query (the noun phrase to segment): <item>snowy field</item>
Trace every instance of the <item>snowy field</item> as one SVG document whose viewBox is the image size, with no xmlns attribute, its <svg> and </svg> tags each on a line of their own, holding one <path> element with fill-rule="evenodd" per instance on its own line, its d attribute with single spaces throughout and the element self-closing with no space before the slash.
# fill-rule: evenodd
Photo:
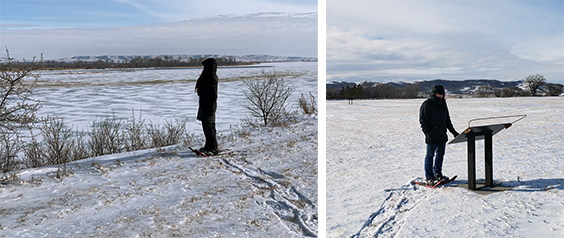
<svg viewBox="0 0 564 238">
<path fill-rule="evenodd" d="M 198 103 L 198 98 L 194 90 L 195 83 L 203 68 L 182 68 L 180 69 L 148 69 L 126 70 L 84 70 L 44 71 L 40 72 L 39 86 L 34 94 L 34 98 L 45 101 L 37 115 L 45 117 L 49 116 L 64 117 L 67 124 L 72 126 L 76 129 L 88 131 L 91 123 L 112 112 L 120 119 L 129 119 L 132 115 L 132 110 L 136 110 L 135 115 L 139 117 L 139 110 L 148 123 L 162 124 L 166 120 L 187 120 L 187 128 L 193 132 L 201 132 L 201 123 L 196 118 Z M 229 131 L 230 126 L 246 116 L 249 112 L 242 106 L 245 102 L 243 91 L 246 87 L 241 80 L 260 75 L 263 70 L 268 72 L 274 70 L 281 73 L 292 73 L 298 77 L 288 76 L 284 77 L 288 83 L 295 86 L 296 90 L 289 100 L 290 104 L 297 104 L 297 98 L 302 94 L 309 95 L 310 90 L 317 99 L 317 62 L 287 62 L 283 63 L 265 63 L 251 66 L 229 67 L 219 67 L 217 73 L 219 78 L 218 99 L 218 109 L 216 115 L 216 125 L 219 132 Z"/>
<path fill-rule="evenodd" d="M 0 186 L 0 237 L 304 237 L 318 235 L 317 203 L 317 116 L 295 115 L 295 121 L 290 122 L 287 127 L 263 128 L 247 131 L 231 130 L 229 125 L 235 125 L 249 113 L 242 107 L 244 86 L 241 80 L 261 74 L 262 70 L 294 74 L 284 78 L 297 89 L 288 102 L 296 107 L 298 95 L 312 92 L 317 99 L 317 63 L 271 63 L 250 67 L 218 68 L 218 75 L 220 79 L 217 119 L 219 147 L 233 149 L 235 154 L 210 158 L 197 157 L 189 149 L 179 145 L 86 159 L 62 165 L 16 171 L 0 175 L 4 178 Z M 198 99 L 192 88 L 202 70 L 198 69 L 139 70 L 115 71 L 102 70 L 54 71 L 43 72 L 35 98 L 47 101 L 39 112 L 40 116 L 56 116 L 65 118 L 65 122 L 80 130 L 88 130 L 91 122 L 113 110 L 118 118 L 130 118 L 132 109 L 141 110 L 143 118 L 157 124 L 166 120 L 187 120 L 187 129 L 201 135 L 201 123 L 195 120 Z M 200 148 L 201 140 L 193 147 Z"/>
<path fill-rule="evenodd" d="M 468 127 L 468 121 L 475 118 L 523 114 L 528 116 L 493 137 L 493 166 L 494 184 L 512 189 L 500 192 L 483 194 L 460 187 L 468 183 L 467 168 L 467 148 L 465 143 L 447 145 L 443 171 L 446 176 L 459 176 L 450 186 L 433 189 L 411 185 L 411 179 L 424 177 L 423 167 L 425 150 L 424 137 L 418 122 L 419 108 L 424 99 L 402 100 L 370 100 L 356 101 L 350 106 L 347 101 L 326 101 L 327 125 L 326 131 L 327 165 L 327 237 L 526 237 L 564 237 L 564 97 L 546 98 L 447 99 L 452 121 L 457 131 L 461 132 Z M 478 180 L 484 180 L 483 144 L 482 140 L 476 142 L 476 175 Z"/>
<path fill-rule="evenodd" d="M 159 150 L 154 149 L 92 158 L 70 163 L 65 166 L 55 166 L 17 171 L 18 181 L 0 184 L 0 237 L 300 237 L 315 236 L 317 231 L 317 117 L 297 116 L 300 121 L 285 128 L 271 128 L 253 131 L 248 134 L 220 137 L 219 146 L 233 149 L 236 154 L 209 158 L 198 157 L 186 148 L 174 146 Z"/>
</svg>

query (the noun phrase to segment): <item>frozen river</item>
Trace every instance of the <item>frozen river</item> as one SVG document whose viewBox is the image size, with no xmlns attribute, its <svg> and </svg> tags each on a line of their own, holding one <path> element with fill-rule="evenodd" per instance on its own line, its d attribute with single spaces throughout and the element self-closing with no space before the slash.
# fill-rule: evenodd
<svg viewBox="0 0 564 238">
<path fill-rule="evenodd" d="M 203 68 L 183 68 L 181 69 L 148 69 L 126 70 L 83 70 L 45 71 L 41 72 L 40 85 L 35 93 L 34 98 L 46 101 L 38 113 L 39 116 L 64 117 L 67 124 L 78 130 L 89 130 L 89 125 L 95 120 L 99 120 L 110 112 L 114 112 L 117 117 L 123 119 L 130 118 L 134 109 L 137 118 L 140 112 L 147 123 L 159 124 L 167 120 L 187 120 L 187 127 L 189 132 L 201 132 L 201 124 L 196 119 L 198 104 L 198 98 L 194 91 L 195 83 Z M 243 91 L 247 88 L 241 80 L 258 75 L 264 71 L 291 72 L 298 77 L 289 76 L 285 77 L 288 83 L 294 85 L 296 90 L 288 102 L 297 110 L 297 98 L 303 93 L 307 95 L 311 91 L 317 99 L 317 62 L 286 62 L 284 63 L 265 63 L 257 65 L 237 67 L 219 67 L 217 73 L 220 80 L 219 85 L 218 109 L 216 115 L 217 130 L 221 132 L 229 131 L 230 125 L 235 124 L 248 115 L 248 111 L 243 106 L 245 102 Z"/>
</svg>

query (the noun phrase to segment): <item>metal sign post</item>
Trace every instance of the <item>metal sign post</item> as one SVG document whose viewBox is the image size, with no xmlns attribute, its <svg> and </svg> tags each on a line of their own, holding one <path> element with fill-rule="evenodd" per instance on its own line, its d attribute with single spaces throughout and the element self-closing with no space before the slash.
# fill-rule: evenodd
<svg viewBox="0 0 564 238">
<path fill-rule="evenodd" d="M 485 161 L 485 187 L 493 187 L 493 136 L 502 130 L 510 127 L 514 123 L 526 117 L 526 115 L 520 115 L 516 116 L 512 116 L 488 118 L 472 119 L 469 123 L 469 127 L 462 133 L 450 142 L 448 144 L 456 143 L 467 142 L 468 152 L 468 188 L 472 190 L 476 190 L 476 160 L 475 141 L 478 140 L 484 139 Z M 506 123 L 471 127 L 470 122 L 480 120 L 506 118 L 509 117 L 520 117 L 519 119 L 510 123 Z"/>
</svg>

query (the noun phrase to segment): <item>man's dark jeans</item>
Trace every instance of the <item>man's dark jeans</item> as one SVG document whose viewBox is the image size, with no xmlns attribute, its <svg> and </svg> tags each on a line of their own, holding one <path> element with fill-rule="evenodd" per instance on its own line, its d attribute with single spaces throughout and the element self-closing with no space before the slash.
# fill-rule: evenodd
<svg viewBox="0 0 564 238">
<path fill-rule="evenodd" d="M 426 179 L 432 179 L 438 177 L 442 177 L 442 166 L 445 152 L 446 142 L 441 144 L 427 144 L 427 147 L 425 161 L 425 173 Z M 433 164 L 433 157 L 435 158 Z"/>
</svg>

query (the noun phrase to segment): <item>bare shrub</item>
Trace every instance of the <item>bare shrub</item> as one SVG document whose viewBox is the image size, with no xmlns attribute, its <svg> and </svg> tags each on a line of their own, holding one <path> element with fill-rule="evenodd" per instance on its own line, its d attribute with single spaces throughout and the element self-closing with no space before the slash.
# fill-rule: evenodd
<svg viewBox="0 0 564 238">
<path fill-rule="evenodd" d="M 73 134 L 71 128 L 65 125 L 63 119 L 60 120 L 56 119 L 51 119 L 43 123 L 45 124 L 40 128 L 45 145 L 45 154 L 47 162 L 50 165 L 61 164 L 66 163 L 71 161 L 71 157 L 75 142 L 72 138 Z"/>
<path fill-rule="evenodd" d="M 39 67 L 39 63 L 35 61 L 35 56 L 31 62 L 18 62 L 9 56 L 9 52 L 6 48 L 6 57 L 0 58 L 0 133 L 13 132 L 23 129 L 31 129 L 34 124 L 41 122 L 36 116 L 36 112 L 41 108 L 39 100 L 31 98 L 33 92 L 33 88 L 40 77 L 32 72 Z"/>
<path fill-rule="evenodd" d="M 274 71 L 269 72 L 263 71 L 261 76 L 257 79 L 253 80 L 247 80 L 243 81 L 247 87 L 244 93 L 248 103 L 245 107 L 249 110 L 252 116 L 260 119 L 265 127 L 266 126 L 283 118 L 287 111 L 287 107 L 286 102 L 289 97 L 295 90 L 294 86 L 288 85 L 281 74 Z"/>
<path fill-rule="evenodd" d="M 20 165 L 18 158 L 18 154 L 22 148 L 20 146 L 21 142 L 18 135 L 13 133 L 0 133 L 0 167 L 3 173 L 6 173 L 18 169 Z"/>
<path fill-rule="evenodd" d="M 298 104 L 300 109 L 301 109 L 304 114 L 312 115 L 317 113 L 317 102 L 314 96 L 311 92 L 309 92 L 309 97 L 307 98 L 302 93 L 298 100 Z"/>
<path fill-rule="evenodd" d="M 181 141 L 186 131 L 186 122 L 184 121 L 179 121 L 177 120 L 174 122 L 166 120 L 165 123 L 164 127 L 166 131 L 166 139 L 165 141 L 167 145 L 172 145 L 179 144 Z"/>
<path fill-rule="evenodd" d="M 151 140 L 151 147 L 155 148 L 172 145 L 179 144 L 182 140 L 182 139 L 185 134 L 186 130 L 186 121 L 174 121 L 176 122 L 165 120 L 164 126 L 160 127 L 151 123 L 147 128 L 148 133 Z"/>
<path fill-rule="evenodd" d="M 150 123 L 147 127 L 148 134 L 150 138 L 151 147 L 155 148 L 157 147 L 161 147 L 165 146 L 165 138 L 164 131 L 160 129 L 160 127 L 154 124 Z"/>
<path fill-rule="evenodd" d="M 30 168 L 34 168 L 41 167 L 47 165 L 44 152 L 42 152 L 46 149 L 37 141 L 35 137 L 33 137 L 31 142 L 25 147 L 23 149 L 25 157 L 23 162 L 26 167 Z"/>
<path fill-rule="evenodd" d="M 141 112 L 138 118 L 135 117 L 135 112 L 136 111 L 132 110 L 132 115 L 130 119 L 125 127 L 125 133 L 127 139 L 124 146 L 125 146 L 126 151 L 134 151 L 148 148 L 148 141 L 146 135 L 144 131 L 144 126 L 145 120 L 141 116 Z"/>
<path fill-rule="evenodd" d="M 252 122 L 252 121 L 249 122 L 250 119 L 246 118 L 247 119 L 242 119 L 240 123 L 230 125 L 230 139 L 235 139 L 236 137 L 240 137 L 246 139 L 251 135 L 252 128 L 258 127 L 257 126 L 257 125 L 253 123 Z"/>
<path fill-rule="evenodd" d="M 197 139 L 195 133 L 189 133 L 187 131 L 182 140 L 182 144 L 185 146 L 190 146 L 194 144 Z"/>
<path fill-rule="evenodd" d="M 31 62 L 18 62 L 9 56 L 9 51 L 6 47 L 6 56 L 0 58 L 0 170 L 4 172 L 8 172 L 18 168 L 22 164 L 18 159 L 18 154 L 22 149 L 19 131 L 25 129 L 32 129 L 38 123 L 43 121 L 36 116 L 36 112 L 41 108 L 39 100 L 30 97 L 33 93 L 33 89 L 40 75 L 32 73 L 39 67 L 40 62 L 35 62 L 35 56 Z"/>
<path fill-rule="evenodd" d="M 117 119 L 114 114 L 110 115 L 106 115 L 101 121 L 94 121 L 91 126 L 92 130 L 90 136 L 90 140 L 88 141 L 88 145 L 92 156 L 98 156 L 117 153 L 121 152 L 123 147 L 123 135 L 120 130 L 122 125 L 122 121 Z"/>
<path fill-rule="evenodd" d="M 84 159 L 90 157 L 91 152 L 90 152 L 86 142 L 84 138 L 84 132 L 80 132 L 76 131 L 75 134 L 76 135 L 74 139 L 74 147 L 72 151 L 72 161 L 74 161 Z"/>
</svg>

